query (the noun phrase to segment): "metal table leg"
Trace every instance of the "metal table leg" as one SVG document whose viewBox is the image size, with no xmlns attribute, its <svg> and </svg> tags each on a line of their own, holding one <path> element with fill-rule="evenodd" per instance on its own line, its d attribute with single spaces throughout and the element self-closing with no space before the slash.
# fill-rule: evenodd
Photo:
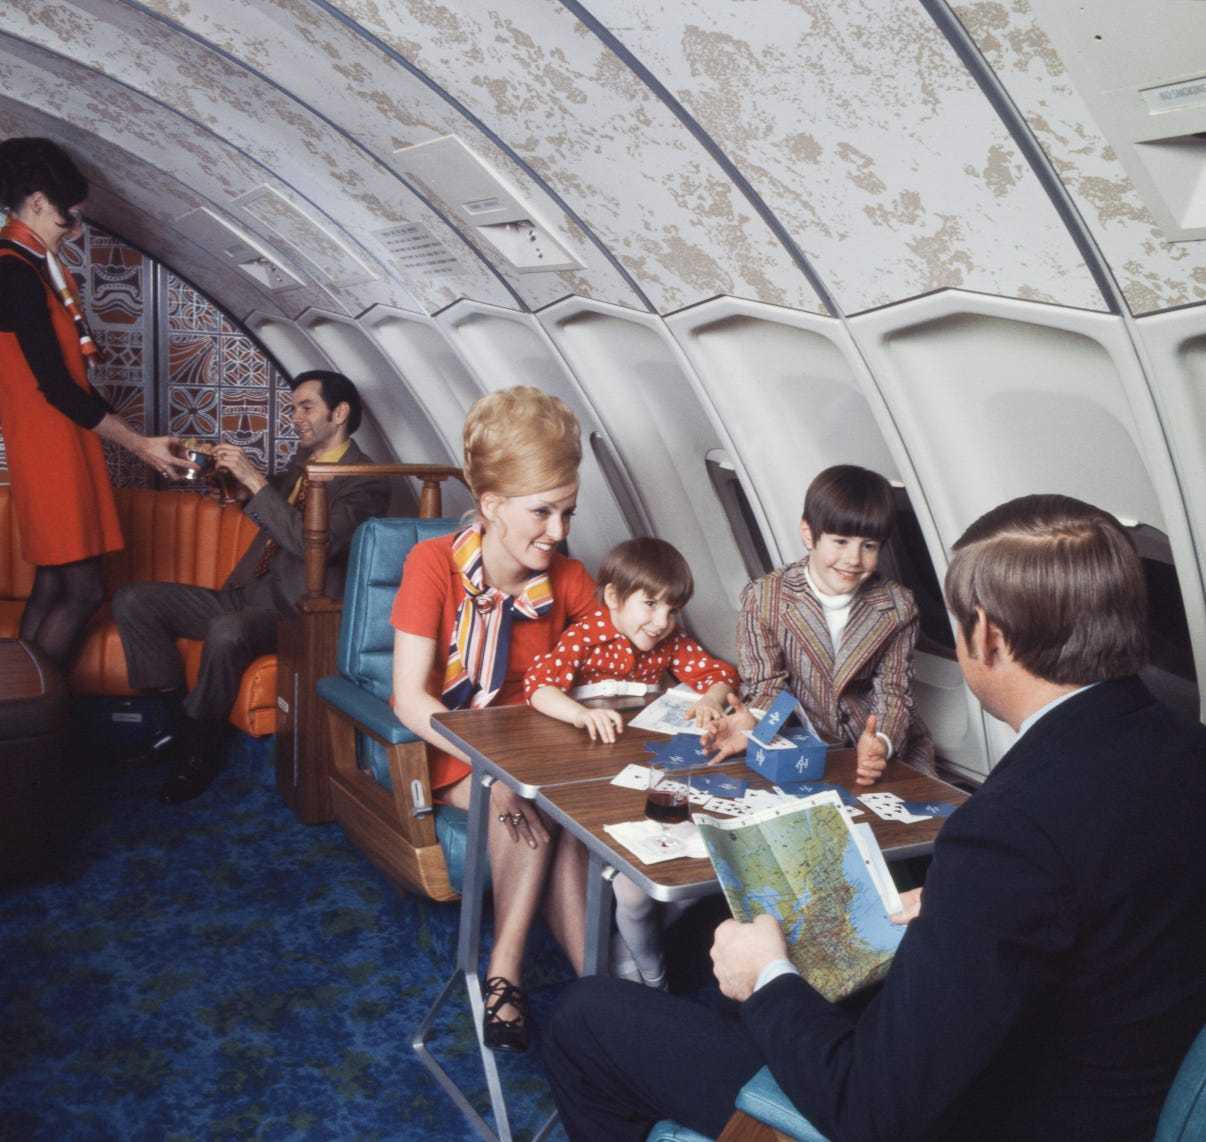
<svg viewBox="0 0 1206 1142">
<path fill-rule="evenodd" d="M 609 967 L 612 883 L 618 871 L 606 862 L 592 849 L 590 853 L 587 886 L 586 911 L 586 939 L 583 975 L 607 974 Z"/>
<path fill-rule="evenodd" d="M 412 1046 L 421 1061 L 480 1135 L 489 1142 L 511 1142 L 512 1137 L 504 1098 L 493 1052 L 486 1048 L 482 1040 L 484 1005 L 478 967 L 485 872 L 488 859 L 487 837 L 490 791 L 495 777 L 475 773 L 472 780 L 467 825 L 467 845 L 458 939 L 457 969 L 442 991 L 412 1040 Z M 462 979 L 467 993 L 497 1132 L 491 1129 L 469 1102 L 446 1070 L 434 1059 L 426 1045 L 436 1014 L 450 995 L 458 979 Z"/>
</svg>

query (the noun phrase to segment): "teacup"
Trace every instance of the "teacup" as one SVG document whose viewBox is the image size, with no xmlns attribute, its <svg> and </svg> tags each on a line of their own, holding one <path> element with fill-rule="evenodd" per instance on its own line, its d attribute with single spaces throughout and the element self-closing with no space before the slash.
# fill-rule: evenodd
<svg viewBox="0 0 1206 1142">
<path fill-rule="evenodd" d="M 182 474 L 179 478 L 186 481 L 195 482 L 206 477 L 214 467 L 214 457 L 209 453 L 183 447 L 179 452 L 180 457 L 197 466 Z"/>
</svg>

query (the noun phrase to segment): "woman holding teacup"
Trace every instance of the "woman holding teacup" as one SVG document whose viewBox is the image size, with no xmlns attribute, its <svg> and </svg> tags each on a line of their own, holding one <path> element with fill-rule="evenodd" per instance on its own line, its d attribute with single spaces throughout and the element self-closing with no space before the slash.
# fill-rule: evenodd
<svg viewBox="0 0 1206 1142">
<path fill-rule="evenodd" d="M 62 667 L 68 666 L 86 625 L 103 598 L 101 555 L 124 546 L 115 504 L 99 437 L 119 443 L 163 475 L 188 473 L 193 467 L 173 453 L 171 437 L 146 437 L 133 430 L 92 387 L 87 373 L 97 354 L 70 276 L 58 258 L 63 241 L 82 230 L 81 210 L 88 191 L 87 180 L 64 150 L 48 138 L 15 138 L 0 142 L 0 210 L 8 216 L 0 235 L 0 424 L 3 428 L 13 501 L 21 533 L 23 557 L 36 567 L 34 584 L 22 616 L 20 636 Z"/>
</svg>

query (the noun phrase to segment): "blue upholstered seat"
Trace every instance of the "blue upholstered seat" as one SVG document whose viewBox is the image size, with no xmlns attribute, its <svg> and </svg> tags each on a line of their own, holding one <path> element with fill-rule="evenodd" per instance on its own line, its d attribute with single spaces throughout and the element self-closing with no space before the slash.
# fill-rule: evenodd
<svg viewBox="0 0 1206 1142">
<path fill-rule="evenodd" d="M 1199 1033 L 1180 1067 L 1167 1096 L 1159 1120 L 1154 1142 L 1193 1142 L 1206 1138 L 1206 1026 Z M 794 1108 L 768 1070 L 765 1066 L 743 1086 L 736 1099 L 736 1108 L 798 1142 L 825 1142 L 824 1137 Z M 657 1123 L 648 1136 L 648 1142 L 712 1142 L 705 1136 L 671 1121 L 664 1120 Z"/>
<path fill-rule="evenodd" d="M 392 686 L 392 663 L 394 631 L 389 618 L 407 554 L 417 542 L 452 532 L 460 522 L 456 519 L 377 518 L 366 521 L 357 531 L 350 550 L 337 660 L 338 674 L 319 680 L 317 690 L 324 699 L 389 742 L 395 743 L 418 740 L 395 716 L 389 702 Z M 362 735 L 358 742 L 358 761 L 386 789 L 392 788 L 386 754 L 376 742 Z"/>
<path fill-rule="evenodd" d="M 656 1123 L 646 1138 L 646 1142 L 713 1142 L 713 1140 L 695 1131 L 669 1120 L 663 1120 Z"/>
<path fill-rule="evenodd" d="M 1206 1026 L 1199 1033 L 1180 1067 L 1168 1094 L 1157 1127 L 1155 1142 L 1192 1142 L 1206 1138 Z"/>
<path fill-rule="evenodd" d="M 737 1108 L 793 1139 L 803 1142 L 826 1142 L 825 1138 L 794 1106 L 783 1092 L 767 1068 L 763 1067 L 742 1088 L 738 1095 L 736 1103 Z"/>
<path fill-rule="evenodd" d="M 825 1138 L 792 1105 L 767 1068 L 763 1067 L 739 1091 L 736 1101 L 736 1109 L 742 1111 L 786 1136 L 799 1142 L 826 1142 Z M 713 1142 L 712 1139 L 670 1120 L 657 1122 L 647 1138 L 647 1142 Z"/>
<path fill-rule="evenodd" d="M 366 521 L 356 532 L 350 551 L 337 657 L 338 673 L 319 680 L 316 691 L 326 702 L 387 743 L 394 745 L 419 741 L 396 717 L 388 702 L 391 693 L 394 631 L 389 618 L 407 554 L 416 543 L 454 531 L 460 524 L 456 518 L 379 518 Z M 465 841 L 465 813 L 438 806 L 435 811 L 436 835 L 445 856 L 450 883 L 459 892 L 463 874 Z M 387 749 L 359 729 L 356 736 L 356 764 L 388 793 L 393 790 Z"/>
</svg>

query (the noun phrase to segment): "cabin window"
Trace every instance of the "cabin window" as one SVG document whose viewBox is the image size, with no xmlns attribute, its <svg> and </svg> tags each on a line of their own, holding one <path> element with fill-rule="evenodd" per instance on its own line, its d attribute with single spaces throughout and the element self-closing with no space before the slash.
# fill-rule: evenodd
<svg viewBox="0 0 1206 1142">
<path fill-rule="evenodd" d="M 655 534 L 637 494 L 610 444 L 602 434 L 596 431 L 589 434 L 589 442 L 593 453 L 606 482 L 613 495 L 631 536 L 639 536 Z"/>
<path fill-rule="evenodd" d="M 91 380 L 119 414 L 137 430 L 148 435 L 170 434 L 212 442 L 227 441 L 242 447 L 269 475 L 288 466 L 298 442 L 290 419 L 291 395 L 286 378 L 254 339 L 233 318 L 165 266 L 120 239 L 88 224 L 79 237 L 63 243 L 61 258 L 73 276 L 102 359 Z M 163 486 L 168 484 L 128 452 L 105 442 L 106 459 L 114 486 Z M 7 467 L 0 439 L 0 468 Z"/>
<path fill-rule="evenodd" d="M 1157 699 L 1195 719 L 1199 716 L 1199 695 L 1192 645 L 1183 600 L 1168 538 L 1161 530 L 1144 524 L 1128 527 L 1142 561 L 1148 594 L 1151 662 L 1141 675 Z"/>
<path fill-rule="evenodd" d="M 712 450 L 705 457 L 706 468 L 713 488 L 722 507 L 749 578 L 755 579 L 767 574 L 774 568 L 774 563 L 761 534 L 750 503 L 731 459 L 721 450 Z"/>
<path fill-rule="evenodd" d="M 884 577 L 897 580 L 911 590 L 920 613 L 921 631 L 918 642 L 918 650 L 951 659 L 955 658 L 955 640 L 940 584 L 915 512 L 905 488 L 893 485 L 896 501 L 896 519 L 893 534 L 881 553 L 880 572 Z"/>
</svg>

